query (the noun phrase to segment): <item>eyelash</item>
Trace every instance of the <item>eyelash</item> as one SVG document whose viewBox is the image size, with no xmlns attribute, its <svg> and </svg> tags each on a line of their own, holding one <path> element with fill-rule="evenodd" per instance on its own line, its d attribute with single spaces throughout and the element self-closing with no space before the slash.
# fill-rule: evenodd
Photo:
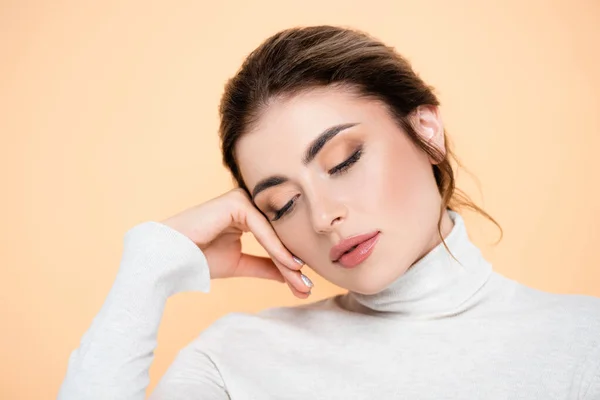
<svg viewBox="0 0 600 400">
<path fill-rule="evenodd" d="M 364 152 L 362 146 L 357 150 L 347 159 L 341 163 L 329 170 L 328 173 L 331 175 L 340 175 L 348 171 L 350 167 L 356 163 L 362 156 Z M 298 197 L 297 195 L 280 209 L 275 212 L 275 216 L 271 221 L 277 221 L 289 211 L 292 207 L 294 203 L 294 199 Z"/>
</svg>

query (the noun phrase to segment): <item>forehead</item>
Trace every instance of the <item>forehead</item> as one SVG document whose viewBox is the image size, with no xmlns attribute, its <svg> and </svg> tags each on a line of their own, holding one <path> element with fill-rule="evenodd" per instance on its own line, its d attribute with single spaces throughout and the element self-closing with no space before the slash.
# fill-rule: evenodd
<svg viewBox="0 0 600 400">
<path fill-rule="evenodd" d="M 245 183 L 251 188 L 258 180 L 274 174 L 291 175 L 302 166 L 302 157 L 307 146 L 318 135 L 331 126 L 348 123 L 368 124 L 378 118 L 380 113 L 385 113 L 384 108 L 379 102 L 359 96 L 349 90 L 329 88 L 319 88 L 286 98 L 276 99 L 270 102 L 262 112 L 255 126 L 241 137 L 236 144 L 236 158 Z"/>
</svg>

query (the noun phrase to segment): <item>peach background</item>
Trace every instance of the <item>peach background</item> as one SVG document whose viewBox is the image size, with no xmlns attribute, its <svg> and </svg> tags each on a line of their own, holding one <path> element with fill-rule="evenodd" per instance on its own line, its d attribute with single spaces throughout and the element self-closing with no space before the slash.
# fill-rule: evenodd
<svg viewBox="0 0 600 400">
<path fill-rule="evenodd" d="M 68 356 L 101 306 L 117 271 L 125 230 L 147 219 L 157 220 L 230 189 L 229 176 L 221 165 L 217 134 L 217 106 L 225 80 L 235 72 L 246 54 L 270 34 L 289 26 L 327 23 L 360 27 L 394 46 L 409 58 L 421 75 L 438 89 L 447 126 L 462 160 L 481 184 L 460 171 L 459 184 L 499 220 L 505 231 L 505 239 L 496 247 L 497 230 L 483 219 L 465 213 L 471 234 L 500 273 L 546 291 L 600 296 L 600 256 L 598 252 L 600 211 L 597 152 L 600 147 L 600 4 L 596 1 L 505 1 L 501 2 L 459 1 L 274 1 L 177 2 L 115 1 L 1 1 L 0 6 L 0 110 L 2 198 L 0 310 L 2 316 L 0 370 L 0 399 L 54 399 L 65 372 Z M 283 284 L 249 279 L 214 281 L 212 294 L 183 294 L 170 298 L 159 334 L 159 345 L 151 371 L 152 389 L 179 349 L 219 316 L 232 311 L 256 311 L 269 306 L 299 304 Z M 310 273 L 316 284 L 312 299 L 317 300 L 341 291 Z M 248 250 L 259 253 L 261 249 L 248 237 Z"/>
</svg>

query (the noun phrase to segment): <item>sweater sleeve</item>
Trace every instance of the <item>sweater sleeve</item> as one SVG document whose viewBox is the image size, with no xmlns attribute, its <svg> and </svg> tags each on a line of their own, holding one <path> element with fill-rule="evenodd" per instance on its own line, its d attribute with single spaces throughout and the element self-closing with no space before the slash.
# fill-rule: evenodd
<svg viewBox="0 0 600 400">
<path fill-rule="evenodd" d="M 59 400 L 125 399 L 130 400 L 144 399 L 149 380 L 149 371 L 156 345 L 157 333 L 167 299 L 171 295 L 186 291 L 199 291 L 208 293 L 210 289 L 210 276 L 206 258 L 199 248 L 186 236 L 161 223 L 150 221 L 135 226 L 125 234 L 123 253 L 116 279 L 101 309 L 82 338 L 79 347 L 71 353 L 66 374 L 58 395 Z M 206 391 L 215 394 L 202 399 L 222 398 L 216 394 L 221 387 L 214 388 L 208 381 Z M 196 392 L 194 399 L 203 394 Z M 218 377 L 218 370 L 211 373 Z M 206 368 L 215 368 L 208 363 Z"/>
</svg>

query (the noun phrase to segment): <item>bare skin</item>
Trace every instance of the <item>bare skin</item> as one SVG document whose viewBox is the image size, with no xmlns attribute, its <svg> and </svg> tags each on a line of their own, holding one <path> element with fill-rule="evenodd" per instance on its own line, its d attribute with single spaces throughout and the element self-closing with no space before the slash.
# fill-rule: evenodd
<svg viewBox="0 0 600 400">
<path fill-rule="evenodd" d="M 275 280 L 287 283 L 293 294 L 302 299 L 309 297 L 310 288 L 301 279 L 301 264 L 294 260 L 292 255 L 282 244 L 269 223 L 250 201 L 246 193 L 240 189 L 234 189 L 209 201 L 181 212 L 161 222 L 190 238 L 202 251 L 206 257 L 212 279 L 236 277 L 252 277 Z M 241 235 L 245 232 L 251 232 L 271 257 L 262 257 L 242 253 Z"/>
<path fill-rule="evenodd" d="M 437 228 L 438 219 L 442 217 L 442 236 L 446 236 L 452 228 L 452 221 L 446 213 L 440 215 L 441 199 L 432 169 L 436 162 L 420 149 L 398 125 L 382 102 L 356 95 L 353 91 L 332 87 L 324 87 L 286 98 L 275 99 L 265 107 L 257 121 L 236 143 L 236 157 L 245 183 L 252 194 L 252 199 L 242 189 L 235 189 L 207 202 L 175 215 L 163 222 L 192 239 L 206 255 L 212 279 L 242 276 L 279 280 L 287 283 L 293 294 L 300 298 L 307 298 L 311 289 L 301 280 L 300 265 L 293 259 L 292 254 L 302 259 L 313 270 L 327 280 L 343 288 L 365 294 L 377 293 L 403 274 L 417 261 L 441 242 Z M 345 238 L 371 231 L 379 231 L 381 236 L 371 256 L 358 267 L 350 270 L 341 267 L 330 259 L 330 248 Z M 409 117 L 417 134 L 444 153 L 444 129 L 439 110 L 433 106 L 421 106 Z M 252 232 L 271 258 L 253 256 L 242 253 L 240 238 L 243 232 Z M 340 131 L 324 144 L 309 162 L 305 159 L 306 152 L 315 139 L 332 128 Z M 259 183 L 278 176 L 278 183 L 272 184 L 260 191 L 255 190 Z M 343 173 L 333 172 L 345 164 Z"/>
</svg>

